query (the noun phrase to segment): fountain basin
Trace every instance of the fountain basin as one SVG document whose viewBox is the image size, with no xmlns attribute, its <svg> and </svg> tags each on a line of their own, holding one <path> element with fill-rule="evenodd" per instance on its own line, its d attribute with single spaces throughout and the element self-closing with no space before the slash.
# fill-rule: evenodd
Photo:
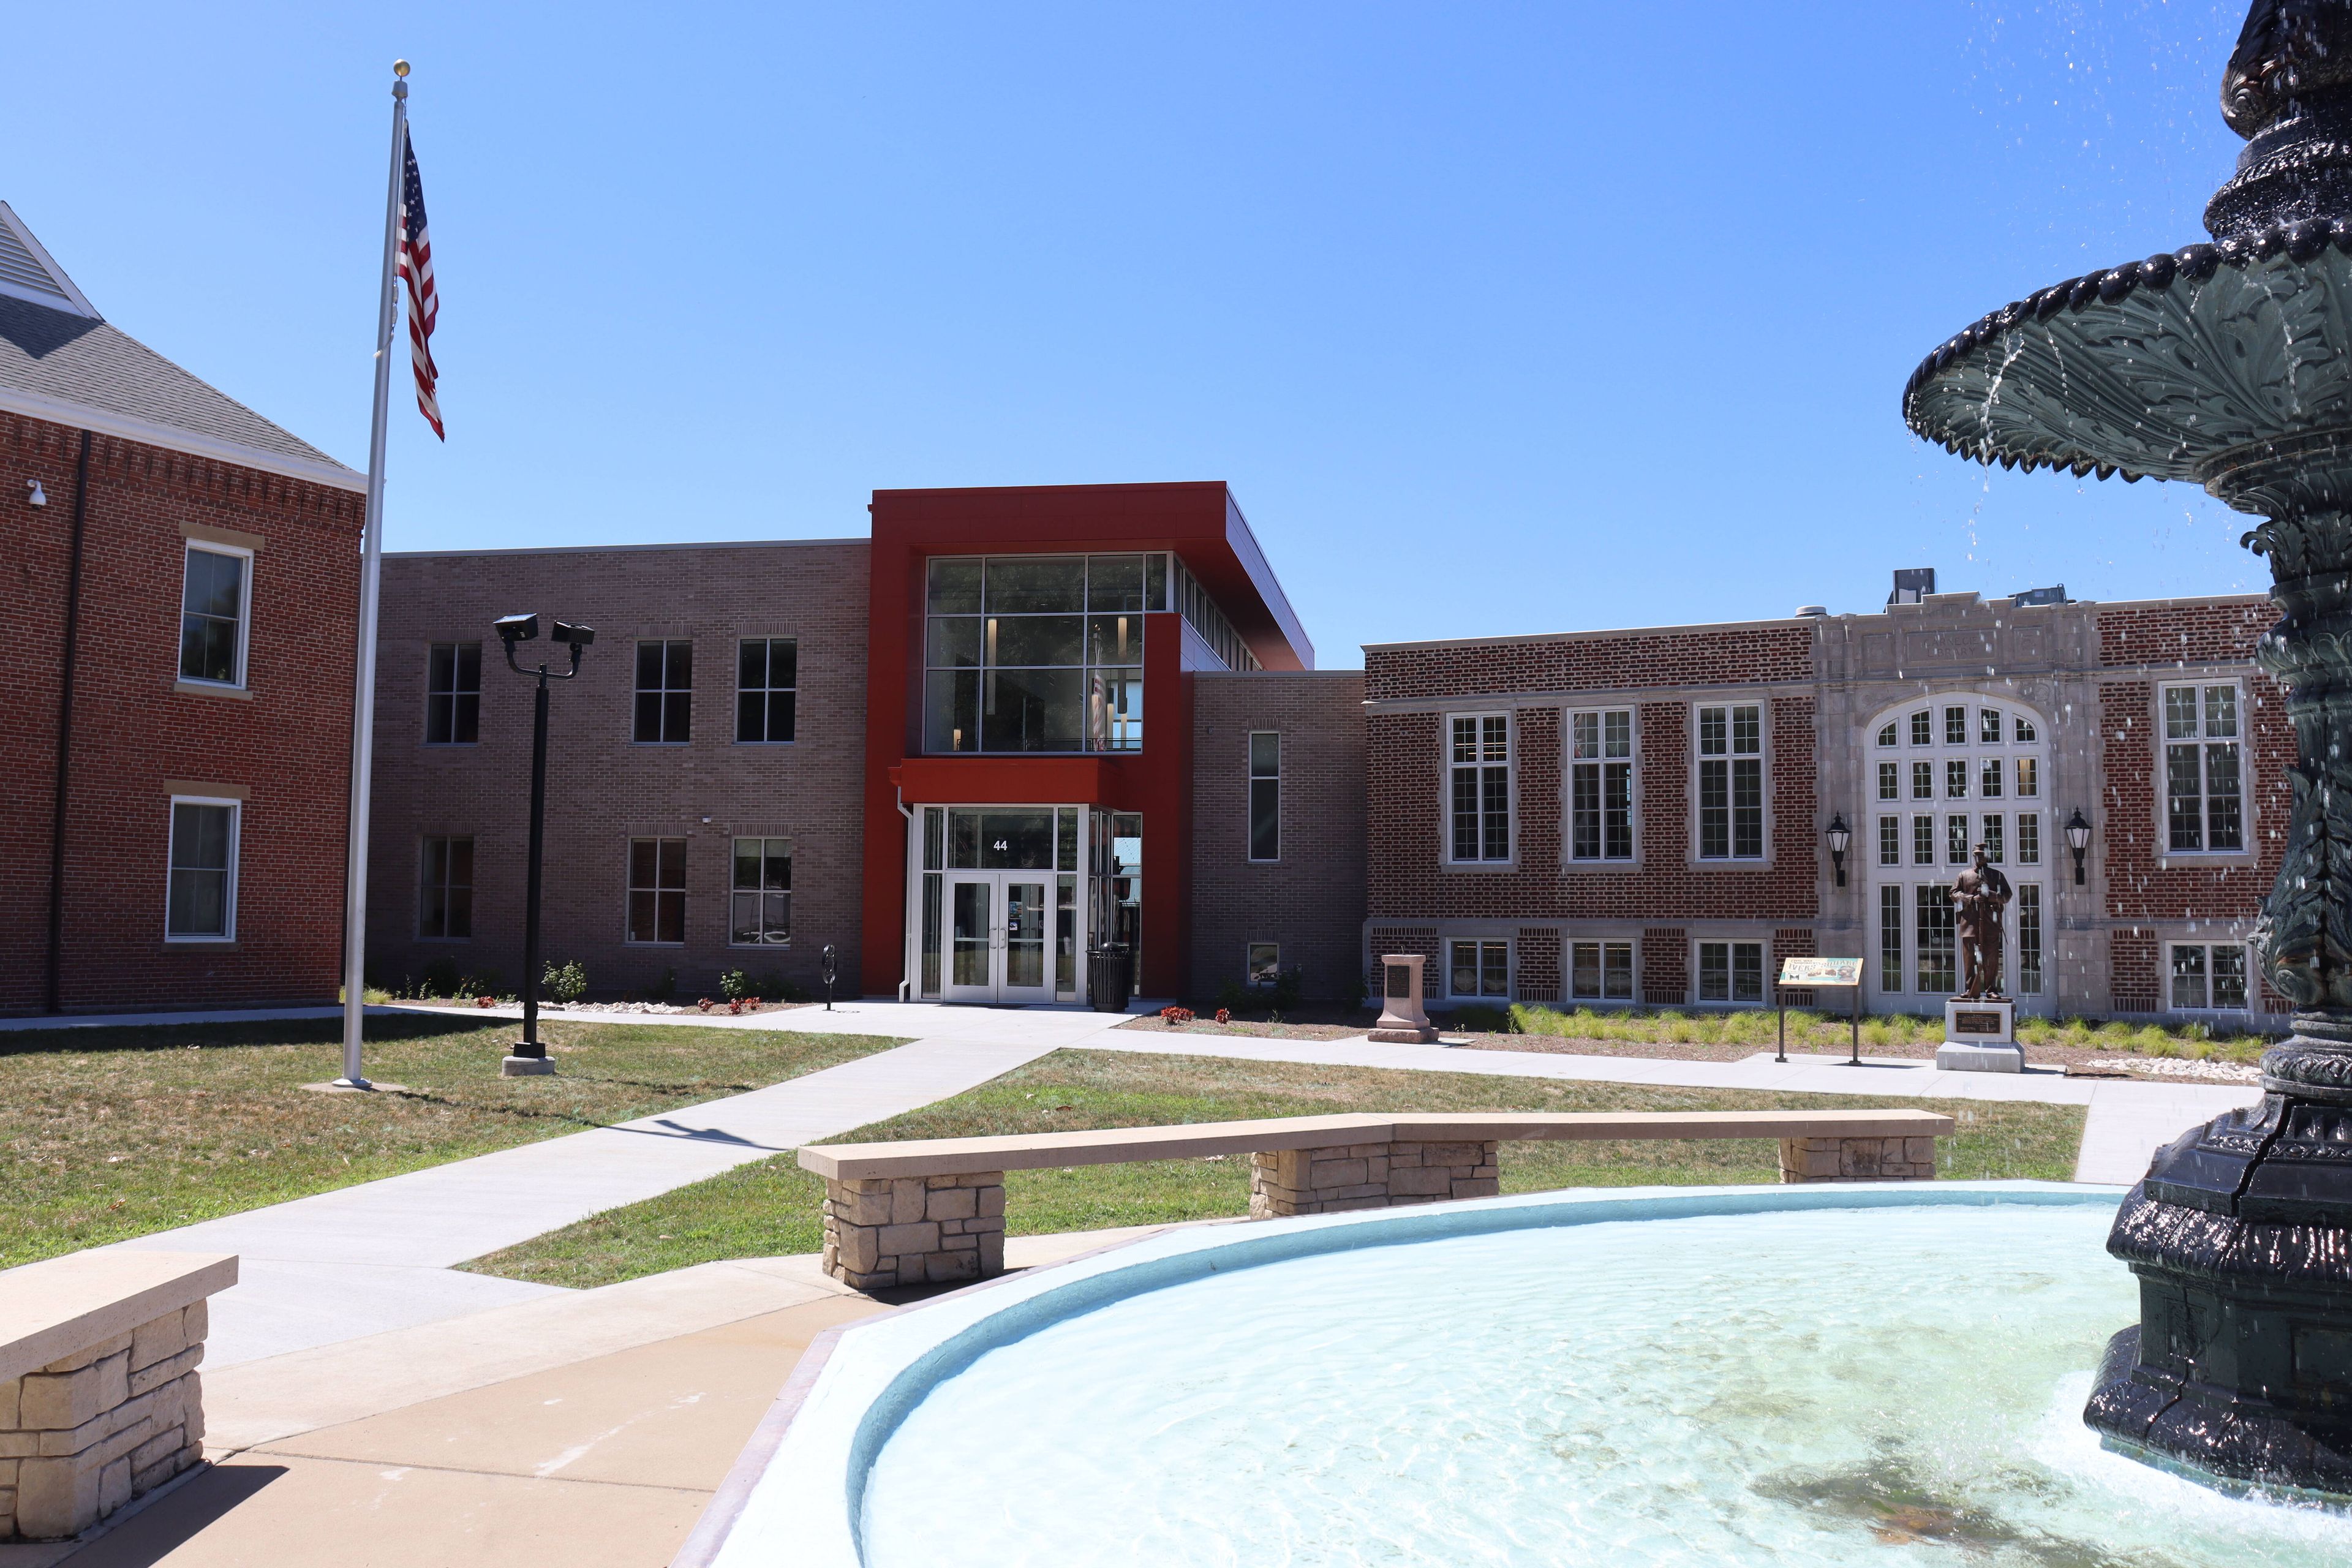
<svg viewBox="0 0 2352 1568">
<path fill-rule="evenodd" d="M 2134 1302 L 2130 1274 L 2101 1250 L 2118 1192 L 2021 1182 L 1879 1187 L 1659 1189 L 1562 1194 L 1175 1232 L 843 1331 L 709 1562 L 881 1568 L 918 1563 L 1815 1563 L 1941 1561 L 1956 1548 L 1989 1563 L 2313 1564 L 2352 1560 L 2352 1519 L 2310 1508 L 2234 1499 L 2103 1451 L 2078 1415 L 2106 1335 Z"/>
</svg>

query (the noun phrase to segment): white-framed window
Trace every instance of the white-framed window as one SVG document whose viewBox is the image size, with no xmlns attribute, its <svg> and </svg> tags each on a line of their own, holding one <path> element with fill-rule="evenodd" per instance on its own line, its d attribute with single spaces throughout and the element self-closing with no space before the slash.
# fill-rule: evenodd
<svg viewBox="0 0 2352 1568">
<path fill-rule="evenodd" d="M 1278 984 L 1281 977 L 1279 943 L 1275 942 L 1253 942 L 1247 944 L 1245 958 L 1246 983 L 1253 988 L 1270 989 Z"/>
<path fill-rule="evenodd" d="M 782 744 L 796 739 L 797 641 L 791 637 L 751 637 L 739 639 L 739 658 L 736 740 L 738 743 Z"/>
<path fill-rule="evenodd" d="M 2242 778 L 2241 739 L 2242 695 L 2236 682 L 2166 685 L 2161 689 L 2167 837 L 2169 850 L 2176 853 L 2242 853 L 2246 849 Z"/>
<path fill-rule="evenodd" d="M 1511 750 L 1509 717 L 1502 713 L 1450 716 L 1449 763 L 1450 859 L 1457 863 L 1502 862 L 1511 858 Z"/>
<path fill-rule="evenodd" d="M 2021 994 L 2039 995 L 2044 990 L 2044 943 L 2042 887 L 2037 882 L 2021 882 L 2016 885 L 2018 947 L 2018 989 Z M 2021 829 L 2028 819 L 2021 819 Z"/>
<path fill-rule="evenodd" d="M 1875 740 L 1875 745 L 1882 747 L 1892 747 L 1896 745 L 1898 741 L 1897 725 L 1895 721 L 1890 720 L 1878 731 Z"/>
<path fill-rule="evenodd" d="M 250 580 L 254 558 L 252 551 L 226 544 L 190 542 L 185 548 L 179 679 L 240 689 L 246 685 L 249 620 Z"/>
<path fill-rule="evenodd" d="M 425 743 L 432 746 L 478 743 L 480 698 L 480 643 L 477 641 L 430 644 L 428 649 Z"/>
<path fill-rule="evenodd" d="M 1964 866 L 1969 864 L 1971 859 L 1970 848 L 1969 816 L 1965 814 L 1951 814 L 1947 816 L 1947 858 L 1948 865 Z"/>
<path fill-rule="evenodd" d="M 730 946 L 789 946 L 791 923 L 793 841 L 787 837 L 735 837 L 730 883 Z"/>
<path fill-rule="evenodd" d="M 425 941 L 459 941 L 470 938 L 475 845 L 472 837 L 428 836 L 421 840 L 418 937 Z"/>
<path fill-rule="evenodd" d="M 1882 801 L 1893 801 L 1901 798 L 1900 763 L 1882 761 L 1877 766 L 1877 798 Z"/>
<path fill-rule="evenodd" d="M 1702 705 L 1696 709 L 1697 731 L 1698 858 L 1702 859 L 1761 859 L 1764 854 L 1763 730 L 1760 703 Z"/>
<path fill-rule="evenodd" d="M 1915 951 L 1916 964 L 1916 991 L 1927 996 L 1949 995 L 1957 987 L 1957 942 L 1955 914 L 1948 886 L 1940 883 L 1922 883 L 1915 886 Z"/>
<path fill-rule="evenodd" d="M 1488 939 L 1483 940 L 1457 939 L 1448 942 L 1448 994 L 1458 999 L 1508 1001 L 1509 997 L 1510 946 L 1508 940 Z"/>
<path fill-rule="evenodd" d="M 2242 1011 L 2248 1006 L 2251 986 L 2247 947 L 2241 943 L 2171 943 L 2169 949 L 2169 1006 L 2176 1011 Z"/>
<path fill-rule="evenodd" d="M 238 858 L 242 803 L 233 799 L 174 796 L 170 799 L 166 929 L 167 942 L 228 942 L 236 939 Z"/>
<path fill-rule="evenodd" d="M 1933 763 L 1923 761 L 1915 761 L 1911 765 L 1911 798 L 1917 800 L 1931 800 L 1937 797 Z"/>
<path fill-rule="evenodd" d="M 1634 943 L 1629 940 L 1580 940 L 1570 942 L 1569 988 L 1570 998 L 1578 1001 L 1633 1001 L 1634 994 Z"/>
<path fill-rule="evenodd" d="M 1702 1003 L 1762 1004 L 1765 991 L 1763 944 L 1759 942 L 1703 941 L 1696 943 L 1697 1000 Z"/>
<path fill-rule="evenodd" d="M 1936 819 L 1932 815 L 1921 814 L 1913 817 L 1913 830 L 1914 865 L 1931 866 L 1937 864 Z"/>
<path fill-rule="evenodd" d="M 684 744 L 690 740 L 691 720 L 693 643 L 687 639 L 647 639 L 635 644 L 635 682 L 632 742 L 646 744 Z"/>
<path fill-rule="evenodd" d="M 686 889 L 684 861 L 687 840 L 682 837 L 632 837 L 628 842 L 627 926 L 625 941 L 634 944 L 679 945 L 684 943 Z"/>
<path fill-rule="evenodd" d="M 1247 738 L 1248 789 L 1248 858 L 1255 862 L 1275 862 L 1280 858 L 1282 771 L 1281 736 L 1278 731 L 1251 731 Z"/>
<path fill-rule="evenodd" d="M 1630 861 L 1635 853 L 1633 803 L 1633 710 L 1629 708 L 1578 711 L 1570 713 L 1570 859 L 1580 861 Z"/>
<path fill-rule="evenodd" d="M 1888 881 L 1879 886 L 1880 953 L 1878 983 L 1881 993 L 1898 994 L 1905 989 L 1905 961 L 1906 891 L 1901 884 Z"/>
<path fill-rule="evenodd" d="M 1932 716 L 1928 710 L 1921 710 L 1911 714 L 1909 721 L 1909 741 L 1912 745 L 1924 746 L 1933 744 Z"/>
<path fill-rule="evenodd" d="M 1902 864 L 1902 846 L 1901 819 L 1898 816 L 1888 815 L 1878 817 L 1878 865 L 1891 867 Z"/>
<path fill-rule="evenodd" d="M 2039 813 L 2021 812 L 2016 818 L 2018 862 L 2021 866 L 2037 866 L 2041 864 L 2041 836 Z"/>
</svg>

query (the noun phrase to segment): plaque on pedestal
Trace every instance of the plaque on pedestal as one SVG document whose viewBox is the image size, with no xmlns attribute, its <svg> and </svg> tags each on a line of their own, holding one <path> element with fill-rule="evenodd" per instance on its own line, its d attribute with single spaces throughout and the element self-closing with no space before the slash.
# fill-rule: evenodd
<svg viewBox="0 0 2352 1568">
<path fill-rule="evenodd" d="M 2023 1052 L 2014 1040 L 2014 1000 L 2004 998 L 1971 999 L 1956 996 L 1946 1001 L 1946 1039 L 1937 1053 L 1937 1065 L 1940 1069 L 2018 1073 L 2023 1071 Z"/>
<path fill-rule="evenodd" d="M 1436 1043 L 1439 1034 L 1428 1019 L 1423 1004 L 1423 959 L 1418 954 L 1387 954 L 1381 958 L 1382 1012 L 1368 1038 L 1380 1043 Z"/>
</svg>

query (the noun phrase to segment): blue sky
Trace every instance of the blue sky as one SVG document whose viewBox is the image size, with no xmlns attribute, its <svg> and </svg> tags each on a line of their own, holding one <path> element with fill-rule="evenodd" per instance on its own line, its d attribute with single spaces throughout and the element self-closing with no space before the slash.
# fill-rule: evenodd
<svg viewBox="0 0 2352 1568">
<path fill-rule="evenodd" d="M 860 534 L 873 488 L 1223 478 L 1233 484 L 1328 666 L 1355 665 L 1360 642 L 1720 619 L 1880 605 L 1892 567 L 1935 564 L 1948 588 L 2002 593 L 2054 582 L 2102 600 L 2262 587 L 2267 575 L 2235 542 L 2247 522 L 2192 489 L 1985 471 L 1913 441 L 1898 420 L 1899 388 L 1918 357 L 1979 313 L 2051 281 L 2205 237 L 2197 216 L 2238 149 L 2213 106 L 2242 4 L 1347 5 L 1186 5 L 128 6 L 28 7 L 10 21 L 21 70 L 0 99 L 0 190 L 110 321 L 354 466 L 363 466 L 391 58 L 406 55 L 441 287 L 444 447 L 406 405 L 394 408 L 387 540 L 391 549 Z"/>
</svg>

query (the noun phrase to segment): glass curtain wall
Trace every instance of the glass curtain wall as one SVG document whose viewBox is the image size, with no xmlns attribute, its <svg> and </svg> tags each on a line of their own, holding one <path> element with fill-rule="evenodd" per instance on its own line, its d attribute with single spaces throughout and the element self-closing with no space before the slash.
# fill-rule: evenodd
<svg viewBox="0 0 2352 1568">
<path fill-rule="evenodd" d="M 928 565 L 924 749 L 932 753 L 1130 752 L 1141 749 L 1143 728 L 1143 614 L 1167 602 L 1167 557 L 1160 554 L 934 558 Z"/>
<path fill-rule="evenodd" d="M 1081 874 L 1080 807 L 933 808 L 920 812 L 921 859 L 919 918 L 919 995 L 934 999 L 942 994 L 943 937 L 946 909 L 946 873 L 951 870 L 1051 871 L 1054 882 L 1053 987 L 1056 1000 L 1074 1000 L 1077 994 L 1081 931 L 1078 925 Z M 959 984 L 984 984 L 987 978 L 959 977 Z"/>
</svg>

